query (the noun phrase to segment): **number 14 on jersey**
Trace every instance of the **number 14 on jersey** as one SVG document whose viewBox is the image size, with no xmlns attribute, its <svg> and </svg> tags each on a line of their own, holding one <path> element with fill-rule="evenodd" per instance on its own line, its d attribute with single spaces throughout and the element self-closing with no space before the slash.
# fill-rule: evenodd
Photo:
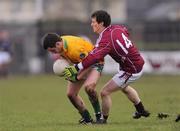
<svg viewBox="0 0 180 131">
<path fill-rule="evenodd" d="M 117 39 L 116 41 L 117 43 L 121 48 L 124 52 L 126 54 L 128 54 L 128 50 L 126 50 L 132 46 L 132 43 L 123 33 L 121 34 L 125 44 L 125 48 L 124 45 Z"/>
</svg>

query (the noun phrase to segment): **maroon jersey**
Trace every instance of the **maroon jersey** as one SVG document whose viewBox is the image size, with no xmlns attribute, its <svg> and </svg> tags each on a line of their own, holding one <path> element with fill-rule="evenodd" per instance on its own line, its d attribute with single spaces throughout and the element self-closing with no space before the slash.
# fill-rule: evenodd
<svg viewBox="0 0 180 131">
<path fill-rule="evenodd" d="M 98 39 L 97 40 L 96 45 L 94 49 L 82 62 L 83 67 L 86 68 L 94 64 L 105 57 L 106 55 L 110 55 L 120 66 L 120 70 L 123 70 L 130 73 L 137 73 L 141 71 L 144 64 L 144 61 L 140 54 L 138 50 L 135 46 L 128 38 L 129 34 L 127 30 L 124 26 L 114 25 L 112 25 L 108 27 L 103 31 L 102 31 Z"/>
</svg>

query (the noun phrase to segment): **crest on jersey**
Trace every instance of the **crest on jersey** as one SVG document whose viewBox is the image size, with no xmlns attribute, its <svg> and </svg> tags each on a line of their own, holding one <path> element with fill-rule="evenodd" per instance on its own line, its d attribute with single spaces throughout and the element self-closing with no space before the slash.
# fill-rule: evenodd
<svg viewBox="0 0 180 131">
<path fill-rule="evenodd" d="M 86 58 L 84 57 L 86 56 L 85 53 L 81 53 L 80 55 L 80 59 Z"/>
</svg>

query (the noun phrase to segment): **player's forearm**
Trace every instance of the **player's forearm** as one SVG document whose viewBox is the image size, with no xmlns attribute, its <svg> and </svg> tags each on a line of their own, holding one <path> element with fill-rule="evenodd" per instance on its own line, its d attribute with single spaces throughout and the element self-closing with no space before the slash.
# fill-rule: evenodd
<svg viewBox="0 0 180 131">
<path fill-rule="evenodd" d="M 78 71 L 80 71 L 84 69 L 86 69 L 92 65 L 98 62 L 96 59 L 91 59 L 93 60 L 85 60 L 81 62 L 75 66 Z"/>
<path fill-rule="evenodd" d="M 109 51 L 108 48 L 101 48 L 103 49 L 100 48 L 98 49 L 97 49 L 92 52 L 81 62 L 75 66 L 78 71 L 80 71 L 89 67 L 92 65 L 101 61 L 104 61 L 104 57 L 108 54 Z"/>
</svg>

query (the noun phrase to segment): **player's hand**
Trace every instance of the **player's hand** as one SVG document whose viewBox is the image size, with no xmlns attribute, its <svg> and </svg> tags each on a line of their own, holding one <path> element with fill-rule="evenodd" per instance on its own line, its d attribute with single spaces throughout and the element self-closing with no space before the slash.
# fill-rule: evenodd
<svg viewBox="0 0 180 131">
<path fill-rule="evenodd" d="M 78 75 L 74 75 L 70 77 L 65 77 L 65 80 L 67 80 L 74 83 L 78 81 L 77 76 Z"/>
<path fill-rule="evenodd" d="M 78 81 L 77 77 L 78 71 L 75 66 L 68 66 L 70 67 L 66 67 L 63 73 L 66 80 L 68 80 L 72 82 L 74 82 Z"/>
<path fill-rule="evenodd" d="M 78 72 L 78 71 L 75 66 L 70 66 L 65 68 L 63 73 L 64 77 L 68 79 L 69 78 L 75 76 L 77 76 Z"/>
</svg>

